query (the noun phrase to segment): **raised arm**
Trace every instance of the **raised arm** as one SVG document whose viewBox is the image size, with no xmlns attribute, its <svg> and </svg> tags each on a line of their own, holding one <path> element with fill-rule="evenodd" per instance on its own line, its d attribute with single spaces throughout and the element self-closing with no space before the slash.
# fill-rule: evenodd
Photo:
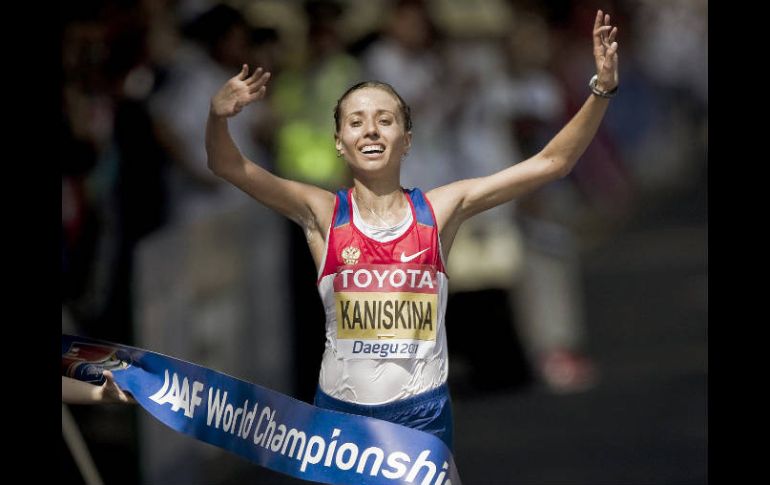
<svg viewBox="0 0 770 485">
<path fill-rule="evenodd" d="M 578 112 L 539 153 L 528 159 L 494 174 L 485 177 L 463 180 L 432 190 L 427 194 L 433 205 L 442 232 L 449 232 L 449 245 L 454 233 L 463 221 L 476 214 L 521 196 L 549 182 L 567 175 L 593 139 L 607 108 L 609 100 L 618 85 L 617 28 L 610 25 L 610 16 L 598 10 L 593 28 L 593 51 L 596 65 L 597 79 L 592 83 L 591 94 Z"/>
<path fill-rule="evenodd" d="M 334 203 L 334 194 L 317 187 L 281 178 L 260 167 L 246 158 L 237 147 L 232 139 L 228 129 L 228 118 L 236 115 L 247 105 L 264 98 L 270 73 L 258 68 L 249 77 L 248 66 L 244 64 L 242 71 L 225 83 L 225 85 L 212 97 L 206 130 L 206 149 L 208 157 L 208 167 L 218 176 L 230 182 L 258 201 L 296 222 L 305 229 L 314 257 L 316 252 L 312 241 L 315 234 L 325 238 L 325 229 L 329 225 Z"/>
</svg>

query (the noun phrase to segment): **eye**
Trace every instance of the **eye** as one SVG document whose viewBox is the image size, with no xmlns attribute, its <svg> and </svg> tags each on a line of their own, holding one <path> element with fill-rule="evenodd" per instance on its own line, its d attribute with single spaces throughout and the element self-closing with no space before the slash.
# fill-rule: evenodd
<svg viewBox="0 0 770 485">
<path fill-rule="evenodd" d="M 380 123 L 384 125 L 388 125 L 392 124 L 392 120 L 389 118 L 382 118 L 381 120 L 380 118 Z"/>
<path fill-rule="evenodd" d="M 362 122 L 359 120 L 353 120 L 350 122 L 350 126 L 354 127 L 358 127 L 361 126 Z"/>
</svg>

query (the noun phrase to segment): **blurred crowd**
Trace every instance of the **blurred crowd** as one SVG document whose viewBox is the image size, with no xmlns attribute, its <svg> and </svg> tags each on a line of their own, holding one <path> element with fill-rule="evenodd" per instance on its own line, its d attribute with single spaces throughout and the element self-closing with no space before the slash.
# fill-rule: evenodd
<svg viewBox="0 0 770 485">
<path fill-rule="evenodd" d="M 62 171 L 62 293 L 63 331 L 135 345 L 137 249 L 153 234 L 221 218 L 254 201 L 208 171 L 203 139 L 210 98 L 244 63 L 273 72 L 265 100 L 249 107 L 229 122 L 234 139 L 246 157 L 280 175 L 335 190 L 347 184 L 349 175 L 333 146 L 333 107 L 338 97 L 353 83 L 372 78 L 391 83 L 412 108 L 414 143 L 403 167 L 402 185 L 426 190 L 458 179 L 488 175 L 537 153 L 585 101 L 592 72 L 591 25 L 597 7 L 609 12 L 620 31 L 620 88 L 593 143 L 570 175 L 526 197 L 469 220 L 455 241 L 449 265 L 451 295 L 447 323 L 454 370 L 478 389 L 520 384 L 534 379 L 561 393 L 589 388 L 599 376 L 590 356 L 582 298 L 580 252 L 612 234 L 640 206 L 703 182 L 707 167 L 707 0 L 617 0 L 601 2 L 507 0 L 250 0 L 218 2 L 199 0 L 79 0 L 62 5 L 61 167 Z M 293 325 L 316 326 L 315 333 L 295 333 L 292 347 L 299 358 L 314 362 L 296 365 L 298 395 L 311 396 L 323 343 L 323 315 L 314 285 L 314 270 L 300 229 L 276 219 L 264 220 L 263 227 L 287 238 L 279 257 L 291 273 L 286 286 Z M 497 339 L 475 331 L 472 323 L 483 317 L 495 321 Z M 254 325 L 269 323 L 270 315 L 251 316 Z M 500 372 L 501 354 L 510 362 L 510 369 Z"/>
</svg>

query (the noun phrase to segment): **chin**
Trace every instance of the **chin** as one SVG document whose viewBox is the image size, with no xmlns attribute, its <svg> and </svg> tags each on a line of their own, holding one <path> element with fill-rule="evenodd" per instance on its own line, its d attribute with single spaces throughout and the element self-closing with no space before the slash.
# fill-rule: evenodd
<svg viewBox="0 0 770 485">
<path fill-rule="evenodd" d="M 358 160 L 356 164 L 352 169 L 359 172 L 367 174 L 376 174 L 385 172 L 392 167 L 395 162 L 385 159 L 373 160 L 366 159 L 362 160 Z"/>
</svg>

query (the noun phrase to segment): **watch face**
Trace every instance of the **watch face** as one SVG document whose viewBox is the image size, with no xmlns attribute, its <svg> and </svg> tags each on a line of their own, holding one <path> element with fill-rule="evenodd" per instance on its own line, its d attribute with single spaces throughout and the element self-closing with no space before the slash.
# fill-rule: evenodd
<svg viewBox="0 0 770 485">
<path fill-rule="evenodd" d="M 616 93 L 618 88 L 617 86 L 611 90 L 607 91 L 602 91 L 596 87 L 598 80 L 598 75 L 595 74 L 589 81 L 589 87 L 593 94 L 602 97 L 609 98 L 613 97 Z"/>
</svg>

